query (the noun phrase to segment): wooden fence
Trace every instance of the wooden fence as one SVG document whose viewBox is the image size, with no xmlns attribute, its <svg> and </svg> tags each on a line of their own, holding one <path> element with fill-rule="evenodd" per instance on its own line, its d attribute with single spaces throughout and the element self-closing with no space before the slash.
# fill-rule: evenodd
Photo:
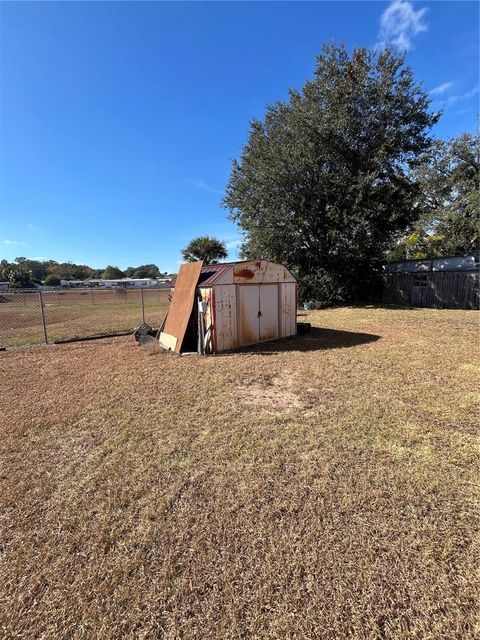
<svg viewBox="0 0 480 640">
<path fill-rule="evenodd" d="M 381 301 L 386 304 L 395 304 L 416 307 L 473 309 L 480 309 L 479 276 L 479 271 L 447 272 L 437 272 L 389 273 L 385 275 L 385 284 Z"/>
</svg>

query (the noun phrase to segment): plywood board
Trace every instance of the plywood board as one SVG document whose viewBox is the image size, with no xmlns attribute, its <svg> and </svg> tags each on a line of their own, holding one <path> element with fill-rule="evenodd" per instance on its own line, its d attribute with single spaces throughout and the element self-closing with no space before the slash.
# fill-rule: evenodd
<svg viewBox="0 0 480 640">
<path fill-rule="evenodd" d="M 192 312 L 197 284 L 203 264 L 202 261 L 181 265 L 176 281 L 173 295 L 164 328 L 164 333 L 177 338 L 175 349 L 176 353 L 180 353 L 190 317 Z"/>
</svg>

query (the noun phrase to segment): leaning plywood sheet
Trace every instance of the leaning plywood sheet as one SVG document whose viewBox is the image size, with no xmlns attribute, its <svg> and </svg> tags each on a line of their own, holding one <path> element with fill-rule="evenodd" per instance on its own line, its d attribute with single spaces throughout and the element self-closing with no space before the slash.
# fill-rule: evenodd
<svg viewBox="0 0 480 640">
<path fill-rule="evenodd" d="M 174 349 L 178 354 L 181 350 L 182 345 L 192 311 L 195 297 L 196 288 L 203 263 L 204 262 L 200 261 L 189 264 L 182 264 L 175 282 L 175 287 L 167 318 L 162 332 L 172 338 L 170 344 L 174 344 L 172 339 L 176 338 L 176 343 Z"/>
</svg>

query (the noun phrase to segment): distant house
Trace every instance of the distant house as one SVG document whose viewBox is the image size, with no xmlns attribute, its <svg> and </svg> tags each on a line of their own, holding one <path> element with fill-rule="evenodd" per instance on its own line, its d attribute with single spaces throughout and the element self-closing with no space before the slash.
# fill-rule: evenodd
<svg viewBox="0 0 480 640">
<path fill-rule="evenodd" d="M 119 288 L 129 289 L 131 288 L 164 287 L 169 287 L 171 282 L 170 278 L 126 278 L 114 279 L 94 279 L 94 278 L 83 280 L 61 280 L 61 287 L 71 287 L 76 288 L 85 287 L 106 288 L 104 289 Z"/>
<path fill-rule="evenodd" d="M 0 283 L 0 290 L 9 290 L 10 286 L 10 283 L 7 281 L 3 281 L 1 282 Z"/>
</svg>

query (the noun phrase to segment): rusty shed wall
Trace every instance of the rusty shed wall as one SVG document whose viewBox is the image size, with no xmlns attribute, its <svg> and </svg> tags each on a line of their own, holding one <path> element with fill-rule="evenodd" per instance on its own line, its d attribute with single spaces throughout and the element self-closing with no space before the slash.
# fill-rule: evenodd
<svg viewBox="0 0 480 640">
<path fill-rule="evenodd" d="M 279 301 L 280 309 L 280 337 L 284 337 L 292 335 L 296 335 L 297 331 L 296 321 L 297 307 L 297 287 L 296 283 L 282 283 L 279 285 L 280 291 Z"/>
<path fill-rule="evenodd" d="M 238 344 L 237 335 L 237 317 L 236 294 L 236 287 L 232 285 L 214 285 L 213 290 L 214 302 L 213 306 L 214 312 L 214 338 L 216 351 L 223 351 L 237 348 Z"/>
<path fill-rule="evenodd" d="M 212 325 L 211 337 L 207 346 L 208 349 L 213 352 L 220 352 L 238 348 L 237 328 L 236 287 L 233 285 L 216 285 L 216 286 L 200 288 L 200 292 L 203 301 L 207 301 L 207 310 L 205 316 L 205 331 Z"/>
</svg>

